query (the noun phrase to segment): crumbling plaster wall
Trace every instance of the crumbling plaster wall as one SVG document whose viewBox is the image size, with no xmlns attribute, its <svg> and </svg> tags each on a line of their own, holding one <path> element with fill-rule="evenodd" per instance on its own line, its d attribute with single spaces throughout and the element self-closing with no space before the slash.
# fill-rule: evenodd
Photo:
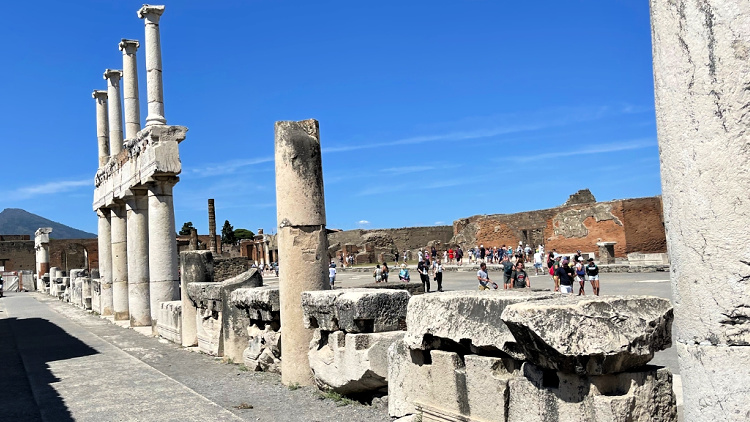
<svg viewBox="0 0 750 422">
<path fill-rule="evenodd" d="M 28 270 L 35 271 L 35 262 L 36 258 L 33 240 L 28 240 L 24 241 L 0 241 L 0 258 L 5 259 L 5 271 L 15 271 Z"/>
<path fill-rule="evenodd" d="M 337 251 L 341 250 L 345 244 L 361 245 L 368 234 L 381 233 L 386 237 L 391 237 L 394 246 L 401 255 L 404 250 L 409 250 L 414 251 L 427 246 L 429 242 L 435 241 L 439 241 L 443 244 L 447 244 L 453 236 L 453 226 L 430 226 L 428 227 L 413 227 L 389 229 L 371 230 L 366 230 L 360 229 L 328 233 L 329 245 L 333 246 L 338 245 Z"/>
</svg>

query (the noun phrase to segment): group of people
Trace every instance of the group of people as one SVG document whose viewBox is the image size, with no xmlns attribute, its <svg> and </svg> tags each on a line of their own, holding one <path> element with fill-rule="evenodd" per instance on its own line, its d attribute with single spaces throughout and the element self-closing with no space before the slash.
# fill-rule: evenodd
<svg viewBox="0 0 750 422">
<path fill-rule="evenodd" d="M 440 261 L 439 256 L 442 254 L 442 262 L 450 264 L 462 265 L 463 261 L 464 253 L 463 249 L 459 246 L 454 249 L 453 247 L 443 250 L 441 254 L 435 246 L 432 246 L 429 250 L 425 249 L 420 249 L 417 253 L 417 257 L 418 261 L 436 262 Z M 409 252 L 404 250 L 403 259 L 403 264 L 407 263 Z"/>
<path fill-rule="evenodd" d="M 483 245 L 471 248 L 469 251 L 470 260 L 474 262 L 494 264 L 498 264 L 502 262 L 505 256 L 515 262 L 521 260 L 525 262 L 531 262 L 535 253 L 539 253 L 542 257 L 544 254 L 544 246 L 540 245 L 534 249 L 528 244 L 524 246 L 523 242 L 519 242 L 518 246 L 514 249 L 512 245 L 497 247 L 486 247 Z"/>
<path fill-rule="evenodd" d="M 585 264 L 580 249 L 573 257 L 574 266 L 570 266 L 570 257 L 558 255 L 554 249 L 547 257 L 547 266 L 554 282 L 554 291 L 572 295 L 574 283 L 579 284 L 578 295 L 585 295 L 585 289 L 587 278 L 591 285 L 594 294 L 598 296 L 600 292 L 599 277 L 599 268 L 591 257 Z M 515 262 L 506 254 L 501 259 L 503 275 L 503 289 L 526 288 L 531 288 L 530 278 L 525 269 L 524 258 L 515 257 Z M 479 284 L 479 290 L 498 289 L 498 284 L 490 280 L 485 262 L 481 262 L 477 277 Z M 541 252 L 537 250 L 534 255 L 534 265 L 537 276 L 541 267 Z"/>
</svg>

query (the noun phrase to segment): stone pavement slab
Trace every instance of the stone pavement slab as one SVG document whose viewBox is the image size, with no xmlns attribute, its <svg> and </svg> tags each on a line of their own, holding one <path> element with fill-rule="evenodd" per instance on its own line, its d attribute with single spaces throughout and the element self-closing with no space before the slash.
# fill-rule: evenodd
<svg viewBox="0 0 750 422">
<path fill-rule="evenodd" d="M 87 421 L 221 421 L 242 420 L 265 421 L 331 421 L 335 420 L 378 421 L 390 420 L 385 409 L 359 405 L 340 406 L 329 400 L 321 400 L 313 389 L 303 388 L 292 391 L 281 385 L 277 375 L 242 371 L 238 366 L 223 363 L 212 357 L 188 351 L 174 344 L 122 328 L 96 316 L 41 294 L 17 293 L 0 300 L 0 354 L 3 365 L 12 377 L 0 377 L 4 391 L 18 391 L 20 397 L 14 400 L 0 399 L 0 410 L 3 416 L 18 414 L 14 420 Z M 253 409 L 236 409 L 243 404 L 250 405 Z M 18 367 L 19 363 L 23 364 L 24 377 Z"/>
</svg>

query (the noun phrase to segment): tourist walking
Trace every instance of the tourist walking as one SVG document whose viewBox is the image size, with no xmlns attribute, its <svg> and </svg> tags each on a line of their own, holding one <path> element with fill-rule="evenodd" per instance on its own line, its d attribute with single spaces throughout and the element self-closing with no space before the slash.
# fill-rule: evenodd
<svg viewBox="0 0 750 422">
<path fill-rule="evenodd" d="M 434 262 L 433 267 L 433 273 L 434 279 L 437 283 L 437 291 L 439 292 L 443 292 L 442 286 L 443 266 L 440 259 L 438 259 Z"/>
<path fill-rule="evenodd" d="M 462 261 L 464 253 L 461 247 L 459 246 L 457 250 L 455 251 L 456 257 L 457 265 L 462 265 Z"/>
<path fill-rule="evenodd" d="M 383 282 L 387 282 L 388 281 L 389 269 L 386 262 L 383 262 L 383 264 L 381 268 L 381 278 Z"/>
<path fill-rule="evenodd" d="M 578 296 L 585 295 L 584 287 L 585 289 L 585 276 L 586 274 L 583 262 L 583 257 L 579 256 L 575 265 L 575 279 L 580 285 Z"/>
<path fill-rule="evenodd" d="M 534 261 L 535 275 L 539 275 L 542 270 L 542 258 L 543 254 L 539 251 L 537 250 L 534 254 Z"/>
<path fill-rule="evenodd" d="M 337 272 L 336 270 L 336 266 L 334 262 L 331 262 L 330 266 L 329 267 L 329 281 L 331 289 L 334 289 L 334 285 Z"/>
<path fill-rule="evenodd" d="M 419 261 L 417 268 L 425 292 L 428 293 L 430 292 L 430 288 L 429 269 L 428 264 L 425 263 L 425 261 Z"/>
<path fill-rule="evenodd" d="M 480 263 L 480 270 L 478 270 L 477 275 L 478 280 L 479 284 L 479 290 L 489 290 L 491 286 L 492 288 L 497 289 L 498 287 L 496 283 L 492 283 L 487 272 L 486 265 L 485 263 Z"/>
<path fill-rule="evenodd" d="M 569 261 L 568 257 L 562 258 L 561 264 L 554 272 L 555 287 L 555 291 L 567 294 L 572 294 L 573 290 L 573 280 L 574 274 L 573 269 L 569 267 Z"/>
<path fill-rule="evenodd" d="M 589 258 L 588 263 L 586 267 L 586 273 L 592 286 L 593 291 L 595 295 L 599 296 L 599 270 L 598 266 L 594 263 L 594 258 Z"/>
<path fill-rule="evenodd" d="M 528 275 L 524 269 L 524 264 L 521 260 L 521 262 L 516 263 L 515 269 L 512 273 L 511 278 L 511 284 L 513 288 L 530 288 L 530 281 Z"/>
<path fill-rule="evenodd" d="M 502 265 L 503 269 L 503 277 L 504 289 L 511 289 L 511 277 L 514 269 L 514 265 L 511 261 L 507 255 L 503 257 Z"/>
<path fill-rule="evenodd" d="M 377 265 L 373 273 L 373 277 L 375 278 L 375 282 L 378 283 L 381 281 L 382 277 L 382 268 L 378 265 Z"/>
</svg>

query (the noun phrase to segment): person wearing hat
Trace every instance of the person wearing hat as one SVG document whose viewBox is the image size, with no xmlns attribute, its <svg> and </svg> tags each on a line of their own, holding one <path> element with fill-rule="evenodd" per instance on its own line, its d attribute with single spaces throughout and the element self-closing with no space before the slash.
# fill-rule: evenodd
<svg viewBox="0 0 750 422">
<path fill-rule="evenodd" d="M 599 270 L 598 266 L 594 262 L 594 258 L 589 258 L 586 267 L 586 273 L 588 277 L 595 295 L 599 296 L 599 276 L 598 274 Z"/>
<path fill-rule="evenodd" d="M 583 257 L 578 256 L 575 265 L 575 280 L 580 284 L 578 296 L 585 295 L 585 284 L 586 280 L 585 279 L 586 273 L 583 261 Z"/>
<path fill-rule="evenodd" d="M 568 294 L 572 294 L 573 290 L 572 291 L 574 273 L 573 269 L 569 265 L 569 259 L 566 255 L 562 260 L 561 266 L 555 270 L 554 276 L 555 284 L 555 291 Z"/>
<path fill-rule="evenodd" d="M 332 260 L 329 267 L 329 281 L 331 289 L 334 289 L 335 278 L 337 273 L 336 269 L 336 265 Z"/>
</svg>

